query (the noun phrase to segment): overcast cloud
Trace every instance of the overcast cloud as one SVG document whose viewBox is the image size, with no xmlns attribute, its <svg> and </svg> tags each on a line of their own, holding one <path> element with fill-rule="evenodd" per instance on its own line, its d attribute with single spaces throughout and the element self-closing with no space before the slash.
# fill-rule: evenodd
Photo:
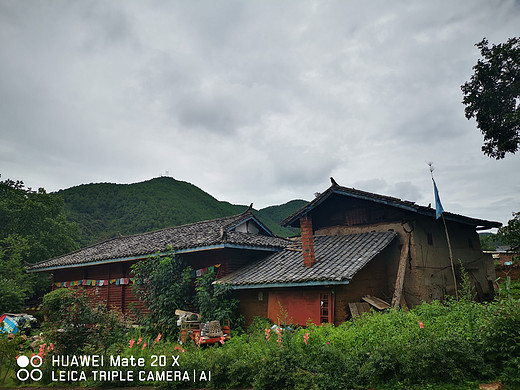
<svg viewBox="0 0 520 390">
<path fill-rule="evenodd" d="M 36 1 L 0 0 L 0 173 L 2 177 L 23 180 L 28 186 L 53 191 L 90 182 L 134 183 L 164 174 L 195 184 L 219 199 L 260 208 L 298 198 L 311 200 L 316 192 L 327 189 L 332 175 L 340 185 L 398 197 L 424 205 L 433 202 L 433 189 L 426 161 L 434 162 L 434 173 L 446 211 L 507 223 L 513 211 L 520 211 L 520 154 L 497 162 L 481 154 L 482 137 L 474 122 L 465 119 L 460 85 L 467 81 L 480 54 L 474 44 L 485 38 L 496 44 L 520 34 L 520 3 L 516 1 L 255 1 Z"/>
</svg>

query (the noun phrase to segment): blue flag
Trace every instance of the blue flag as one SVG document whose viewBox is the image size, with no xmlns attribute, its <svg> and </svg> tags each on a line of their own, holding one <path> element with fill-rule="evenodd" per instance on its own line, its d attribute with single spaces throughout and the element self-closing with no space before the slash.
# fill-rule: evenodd
<svg viewBox="0 0 520 390">
<path fill-rule="evenodd" d="M 441 203 L 437 187 L 435 182 L 433 178 L 432 178 L 434 186 L 435 205 L 436 209 L 436 219 L 440 218 L 444 210 Z"/>
</svg>

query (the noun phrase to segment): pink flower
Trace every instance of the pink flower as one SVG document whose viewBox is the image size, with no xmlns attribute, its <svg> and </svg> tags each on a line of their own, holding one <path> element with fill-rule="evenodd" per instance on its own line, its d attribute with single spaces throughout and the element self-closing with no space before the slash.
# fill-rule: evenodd
<svg viewBox="0 0 520 390">
<path fill-rule="evenodd" d="M 54 350 L 54 346 L 52 342 L 51 341 L 50 346 L 51 350 Z"/>
<path fill-rule="evenodd" d="M 267 341 L 269 341 L 270 337 L 270 333 L 271 329 L 267 328 L 265 330 L 265 336 Z"/>
<path fill-rule="evenodd" d="M 129 348 L 132 348 L 135 342 L 132 338 L 129 342 Z"/>
<path fill-rule="evenodd" d="M 304 340 L 304 342 L 307 346 L 307 342 L 309 337 L 309 333 L 305 333 L 304 338 L 303 336 Z"/>
<path fill-rule="evenodd" d="M 277 331 L 278 337 L 277 341 L 280 347 L 281 347 L 282 337 L 282 332 L 280 328 L 277 328 L 276 333 Z"/>
<path fill-rule="evenodd" d="M 420 321 L 418 321 L 419 325 L 419 326 L 421 329 L 424 328 L 424 324 Z"/>
<path fill-rule="evenodd" d="M 140 336 L 137 342 L 137 346 L 138 345 L 141 343 L 142 339 Z"/>
<path fill-rule="evenodd" d="M 223 334 L 220 338 L 219 342 L 223 345 L 225 341 L 225 337 Z"/>
<path fill-rule="evenodd" d="M 152 346 L 153 346 L 161 339 L 162 335 L 159 333 Z"/>
<path fill-rule="evenodd" d="M 327 345 L 330 345 L 330 342 L 326 342 Z"/>
<path fill-rule="evenodd" d="M 142 348 L 143 351 L 146 346 L 148 344 L 145 342 L 144 341 Z"/>
<path fill-rule="evenodd" d="M 182 352 L 183 353 L 186 351 L 181 347 L 179 346 L 175 346 L 174 350 L 178 350 Z"/>
</svg>

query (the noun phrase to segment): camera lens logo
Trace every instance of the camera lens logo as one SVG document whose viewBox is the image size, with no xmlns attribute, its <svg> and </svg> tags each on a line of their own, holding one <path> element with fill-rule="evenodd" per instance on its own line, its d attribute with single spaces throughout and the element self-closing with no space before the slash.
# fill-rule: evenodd
<svg viewBox="0 0 520 390">
<path fill-rule="evenodd" d="M 42 357 L 35 355 L 30 358 L 24 355 L 22 355 L 17 358 L 17 363 L 20 368 L 17 372 L 17 376 L 18 380 L 23 381 L 30 379 L 34 381 L 38 381 L 42 378 L 43 374 L 39 367 L 42 365 L 43 361 Z M 30 364 L 33 369 L 29 370 L 25 368 L 29 366 L 29 365 Z"/>
</svg>

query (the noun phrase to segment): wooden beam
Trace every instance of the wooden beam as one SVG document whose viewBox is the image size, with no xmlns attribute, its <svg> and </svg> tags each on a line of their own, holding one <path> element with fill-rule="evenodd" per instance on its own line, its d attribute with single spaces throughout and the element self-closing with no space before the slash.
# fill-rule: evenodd
<svg viewBox="0 0 520 390">
<path fill-rule="evenodd" d="M 357 302 L 353 303 L 348 303 L 352 318 L 353 317 L 359 316 L 363 313 L 368 312 L 370 311 L 370 307 L 368 303 L 362 302 Z"/>
<path fill-rule="evenodd" d="M 404 284 L 405 273 L 406 269 L 406 265 L 409 255 L 410 238 L 410 234 L 406 234 L 404 243 L 401 252 L 398 268 L 394 291 L 391 304 L 392 308 L 396 308 L 400 305 L 401 301 Z"/>
<path fill-rule="evenodd" d="M 362 300 L 366 302 L 380 310 L 384 310 L 389 308 L 390 306 L 387 302 L 379 298 L 373 296 L 367 295 L 362 298 Z"/>
<path fill-rule="evenodd" d="M 355 317 L 360 315 L 356 304 L 354 303 L 348 303 L 348 304 L 351 314 L 352 317 Z"/>
</svg>

